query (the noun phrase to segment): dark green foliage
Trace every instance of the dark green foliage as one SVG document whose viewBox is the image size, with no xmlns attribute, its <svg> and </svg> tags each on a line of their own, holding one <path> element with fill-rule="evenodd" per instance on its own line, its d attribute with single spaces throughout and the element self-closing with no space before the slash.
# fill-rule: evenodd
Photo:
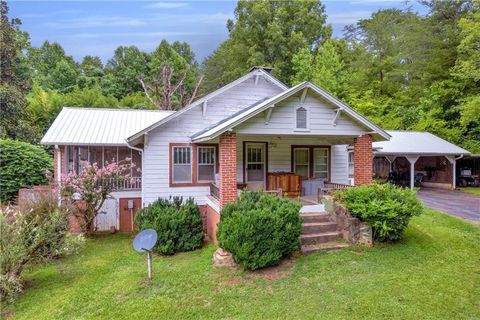
<svg viewBox="0 0 480 320">
<path fill-rule="evenodd" d="M 35 185 L 44 184 L 48 182 L 45 175 L 46 170 L 53 172 L 53 159 L 45 150 L 40 147 L 19 141 L 7 139 L 0 139 L 0 201 L 10 201 L 15 197 L 19 189 L 23 187 L 27 187 Z"/>
<path fill-rule="evenodd" d="M 140 210 L 136 213 L 135 222 L 138 228 L 142 230 L 151 228 L 156 230 L 158 234 L 158 244 L 154 247 L 154 251 L 166 255 L 171 255 L 179 252 L 190 251 L 201 247 L 203 236 L 202 220 L 199 208 L 191 198 L 184 202 L 182 197 L 173 197 L 173 199 L 159 199 L 146 208 Z"/>
<path fill-rule="evenodd" d="M 301 206 L 299 202 L 279 198 L 273 195 L 261 192 L 252 192 L 244 191 L 236 202 L 228 205 L 221 211 L 221 219 L 218 227 L 217 236 L 220 247 L 232 253 L 234 260 L 246 269 L 253 270 L 278 264 L 282 259 L 299 248 L 302 223 L 299 213 Z"/>
<path fill-rule="evenodd" d="M 374 238 L 380 241 L 396 241 L 401 239 L 411 217 L 422 214 L 423 210 L 423 206 L 420 201 L 416 198 L 415 192 L 407 188 L 398 187 L 388 183 L 389 184 L 374 184 L 345 189 L 336 193 L 335 198 L 343 203 L 351 214 L 366 222 L 372 226 Z"/>
<path fill-rule="evenodd" d="M 75 253 L 83 242 L 83 237 L 74 237 L 70 234 L 68 229 L 67 212 L 57 206 L 57 200 L 54 194 L 41 197 L 34 202 L 28 203 L 21 211 L 15 212 L 9 208 L 0 210 L 0 282 L 0 301 L 10 301 L 16 298 L 23 290 L 21 275 L 25 268 L 34 264 L 48 261 L 64 255 Z"/>
</svg>

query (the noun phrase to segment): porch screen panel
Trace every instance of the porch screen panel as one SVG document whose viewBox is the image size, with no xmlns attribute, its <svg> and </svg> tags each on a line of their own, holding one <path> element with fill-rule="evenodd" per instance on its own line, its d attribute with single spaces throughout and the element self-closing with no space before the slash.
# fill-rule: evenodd
<svg viewBox="0 0 480 320">
<path fill-rule="evenodd" d="M 135 166 L 132 171 L 132 177 L 141 177 L 142 163 L 141 154 L 139 151 L 133 150 L 132 151 L 132 161 Z"/>
<path fill-rule="evenodd" d="M 102 168 L 103 166 L 103 147 L 90 147 L 89 152 L 90 150 L 90 163 L 92 164 L 96 163 L 99 168 Z"/>
<path fill-rule="evenodd" d="M 104 161 L 109 163 L 113 161 L 117 162 L 117 147 L 105 147 L 104 150 Z"/>
<path fill-rule="evenodd" d="M 77 164 L 76 172 L 81 172 L 85 161 L 88 162 L 89 158 L 88 149 L 88 147 L 78 147 L 78 151 L 77 154 L 78 158 L 76 162 Z"/>
<path fill-rule="evenodd" d="M 173 147 L 172 154 L 173 152 L 173 173 L 172 177 L 174 183 L 192 183 L 192 170 L 191 147 Z"/>
<path fill-rule="evenodd" d="M 328 179 L 328 149 L 326 148 L 314 148 L 313 157 L 314 164 L 313 168 L 314 172 L 313 171 L 314 178 L 319 179 Z"/>
<path fill-rule="evenodd" d="M 247 173 L 247 182 L 265 181 L 265 162 L 264 147 L 261 145 L 247 145 L 247 165 L 246 169 Z"/>
<path fill-rule="evenodd" d="M 309 149 L 307 148 L 295 148 L 294 151 L 294 172 L 299 175 L 303 178 L 305 179 L 309 178 Z"/>
<path fill-rule="evenodd" d="M 215 152 L 216 148 L 212 146 L 204 147 L 206 146 L 200 146 L 197 148 L 198 152 L 197 158 L 198 156 L 198 182 L 205 182 L 214 181 L 215 176 L 216 154 Z"/>
</svg>

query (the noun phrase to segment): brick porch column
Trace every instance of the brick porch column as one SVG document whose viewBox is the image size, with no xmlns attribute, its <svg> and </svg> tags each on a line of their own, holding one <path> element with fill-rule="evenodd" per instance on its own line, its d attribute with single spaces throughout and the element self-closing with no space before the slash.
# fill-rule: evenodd
<svg viewBox="0 0 480 320">
<path fill-rule="evenodd" d="M 356 186 L 372 183 L 373 167 L 373 158 L 372 143 L 372 139 L 370 135 L 363 135 L 354 139 L 354 182 Z"/>
<path fill-rule="evenodd" d="M 219 187 L 220 197 L 220 208 L 223 208 L 227 203 L 234 202 L 237 198 L 237 147 L 236 134 L 232 132 L 228 132 L 221 135 L 219 139 L 219 177 L 220 183 Z"/>
</svg>

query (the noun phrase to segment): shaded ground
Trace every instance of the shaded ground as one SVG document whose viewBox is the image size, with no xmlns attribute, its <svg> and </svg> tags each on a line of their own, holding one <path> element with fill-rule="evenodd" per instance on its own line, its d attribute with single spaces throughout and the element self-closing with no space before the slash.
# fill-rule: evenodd
<svg viewBox="0 0 480 320">
<path fill-rule="evenodd" d="M 86 246 L 79 255 L 30 269 L 24 276 L 29 286 L 26 292 L 14 305 L 2 306 L 2 313 L 12 319 L 194 319 L 413 319 L 480 319 L 480 228 L 456 218 L 429 210 L 424 215 L 413 218 L 402 241 L 392 244 L 379 244 L 372 248 L 352 247 L 329 253 L 321 252 L 288 260 L 278 267 L 256 272 L 214 268 L 211 261 L 215 246 L 208 246 L 202 249 L 169 257 L 154 256 L 154 280 L 146 281 L 146 264 L 145 255 L 134 252 L 128 235 L 107 235 L 88 240 Z"/>
<path fill-rule="evenodd" d="M 428 188 L 421 188 L 417 194 L 419 199 L 427 206 L 445 213 L 475 221 L 480 221 L 480 197 L 475 195 L 470 194 L 457 191 Z"/>
</svg>

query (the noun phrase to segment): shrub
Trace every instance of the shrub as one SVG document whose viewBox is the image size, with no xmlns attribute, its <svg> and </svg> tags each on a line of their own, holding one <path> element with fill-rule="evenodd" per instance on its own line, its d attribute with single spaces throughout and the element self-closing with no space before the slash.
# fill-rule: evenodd
<svg viewBox="0 0 480 320">
<path fill-rule="evenodd" d="M 135 222 L 138 228 L 142 230 L 151 228 L 156 230 L 158 234 L 158 241 L 153 250 L 164 255 L 171 255 L 180 252 L 193 250 L 201 247 L 203 238 L 203 226 L 199 208 L 190 197 L 185 203 L 182 197 L 173 197 L 173 199 L 159 199 L 146 208 L 140 210 L 136 213 Z"/>
<path fill-rule="evenodd" d="M 10 301 L 14 299 L 22 292 L 21 274 L 25 267 L 34 263 L 43 262 L 65 255 L 76 252 L 79 245 L 83 242 L 83 238 L 74 238 L 69 234 L 67 222 L 67 213 L 56 206 L 55 200 L 40 197 L 35 203 L 31 203 L 24 210 L 15 212 L 9 208 L 0 210 L 0 268 L 1 274 L 0 299 Z"/>
<path fill-rule="evenodd" d="M 282 259 L 299 248 L 302 223 L 299 213 L 302 204 L 286 199 L 282 199 L 270 194 L 262 192 L 252 192 L 244 191 L 236 202 L 227 205 L 221 212 L 221 218 L 217 232 L 217 236 L 220 246 L 231 253 L 235 261 L 246 269 L 253 270 L 278 264 Z"/>
<path fill-rule="evenodd" d="M 352 215 L 367 223 L 372 226 L 373 234 L 374 238 L 380 241 L 395 241 L 401 239 L 404 231 L 408 224 L 412 216 L 420 215 L 423 211 L 423 206 L 420 201 L 416 198 L 415 192 L 407 188 L 398 187 L 392 184 L 389 183 L 385 184 L 374 184 L 345 189 L 334 194 L 335 199 L 341 201 Z"/>
<path fill-rule="evenodd" d="M 19 189 L 23 187 L 27 187 L 40 184 L 44 184 L 48 182 L 45 175 L 46 170 L 53 171 L 53 159 L 45 150 L 40 147 L 19 141 L 7 139 L 0 139 L 0 201 L 11 201 L 16 195 Z"/>
</svg>

